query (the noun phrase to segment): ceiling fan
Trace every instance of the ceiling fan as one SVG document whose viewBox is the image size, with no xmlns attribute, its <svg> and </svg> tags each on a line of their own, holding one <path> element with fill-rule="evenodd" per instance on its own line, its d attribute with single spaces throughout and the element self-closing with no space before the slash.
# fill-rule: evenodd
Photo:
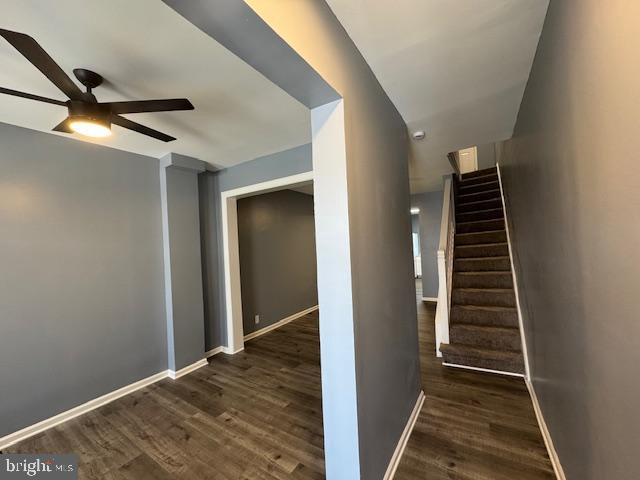
<svg viewBox="0 0 640 480">
<path fill-rule="evenodd" d="M 0 29 L 0 34 L 70 99 L 63 101 L 0 87 L 0 93 L 66 107 L 68 111 L 68 117 L 55 127 L 53 131 L 68 133 L 77 133 L 93 137 L 105 137 L 111 135 L 111 125 L 115 124 L 165 142 L 172 142 L 175 138 L 163 133 L 125 118 L 121 114 L 186 110 L 194 110 L 193 104 L 187 99 L 174 99 L 110 102 L 98 102 L 92 91 L 103 82 L 102 76 L 90 70 L 78 68 L 72 71 L 81 84 L 86 87 L 86 92 L 82 91 L 34 39 L 26 34 Z"/>
</svg>

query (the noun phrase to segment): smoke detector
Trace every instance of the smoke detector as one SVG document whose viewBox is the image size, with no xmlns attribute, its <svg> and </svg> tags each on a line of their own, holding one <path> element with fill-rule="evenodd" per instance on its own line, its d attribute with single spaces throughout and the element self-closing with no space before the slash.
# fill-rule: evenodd
<svg viewBox="0 0 640 480">
<path fill-rule="evenodd" d="M 423 140 L 425 137 L 426 136 L 425 131 L 421 130 L 420 130 L 412 133 L 412 138 L 417 141 Z"/>
</svg>

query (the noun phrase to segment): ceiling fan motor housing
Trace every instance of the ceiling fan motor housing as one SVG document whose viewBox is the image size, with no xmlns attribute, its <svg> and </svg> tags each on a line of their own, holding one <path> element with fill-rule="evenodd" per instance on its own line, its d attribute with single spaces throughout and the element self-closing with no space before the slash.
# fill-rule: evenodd
<svg viewBox="0 0 640 480">
<path fill-rule="evenodd" d="M 85 121 L 102 124 L 109 129 L 111 126 L 111 112 L 109 106 L 96 103 L 92 103 L 81 101 L 70 100 L 67 103 L 70 121 Z"/>
</svg>

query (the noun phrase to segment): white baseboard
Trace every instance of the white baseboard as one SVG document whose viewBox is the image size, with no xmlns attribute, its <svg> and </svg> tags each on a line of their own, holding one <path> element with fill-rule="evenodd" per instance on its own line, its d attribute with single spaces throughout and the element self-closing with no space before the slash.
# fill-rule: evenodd
<svg viewBox="0 0 640 480">
<path fill-rule="evenodd" d="M 99 397 L 30 426 L 0 438 L 0 451 L 14 444 L 78 416 L 84 414 L 104 405 L 167 377 L 168 371 L 165 370 Z"/>
<path fill-rule="evenodd" d="M 450 363 L 444 362 L 443 363 L 444 366 L 452 367 L 462 369 L 475 371 L 489 373 L 498 374 L 508 376 L 516 377 L 525 378 L 525 375 L 523 374 L 512 372 L 508 372 L 489 369 L 482 368 Z"/>
<path fill-rule="evenodd" d="M 289 316 L 273 324 L 256 331 L 244 336 L 245 341 L 258 337 L 282 326 L 305 315 L 314 311 L 318 310 L 319 306 L 315 305 L 302 311 Z"/>
<path fill-rule="evenodd" d="M 205 358 L 208 358 L 223 352 L 225 347 L 221 346 L 220 346 L 205 352 Z"/>
<path fill-rule="evenodd" d="M 421 390 L 413 410 L 402 433 L 395 450 L 392 456 L 386 472 L 384 476 L 384 480 L 392 480 L 395 474 L 403 454 L 412 431 L 418 418 L 425 399 L 424 391 Z"/>
<path fill-rule="evenodd" d="M 244 346 L 236 350 L 233 350 L 232 348 L 224 346 L 223 348 L 222 346 L 222 353 L 229 355 L 233 355 L 243 351 L 244 350 Z"/>
<path fill-rule="evenodd" d="M 426 302 L 430 302 L 437 303 L 437 297 L 422 297 L 422 301 Z"/>
<path fill-rule="evenodd" d="M 174 380 L 179 378 L 191 372 L 204 366 L 208 365 L 207 359 L 205 358 L 200 360 L 177 371 L 168 370 L 168 376 Z"/>
<path fill-rule="evenodd" d="M 550 434 L 543 416 L 533 385 L 529 379 L 524 379 L 529 392 L 533 405 L 535 413 L 544 442 L 557 479 L 558 480 L 566 480 L 566 478 Z"/>
</svg>

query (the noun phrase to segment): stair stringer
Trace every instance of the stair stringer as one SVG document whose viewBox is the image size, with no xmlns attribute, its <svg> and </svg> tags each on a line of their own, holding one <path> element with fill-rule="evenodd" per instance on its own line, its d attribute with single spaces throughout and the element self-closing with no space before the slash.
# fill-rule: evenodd
<svg viewBox="0 0 640 480">
<path fill-rule="evenodd" d="M 496 169 L 498 177 L 498 182 L 500 190 L 500 195 L 502 202 L 504 218 L 504 224 L 506 233 L 511 271 L 513 282 L 513 287 L 515 296 L 518 321 L 520 333 L 525 371 L 525 379 L 529 381 L 530 379 L 530 372 L 529 359 L 522 315 L 520 298 L 519 294 L 519 290 L 515 268 L 514 258 L 509 226 L 510 224 L 504 193 L 500 167 L 499 163 L 496 163 Z"/>
</svg>

